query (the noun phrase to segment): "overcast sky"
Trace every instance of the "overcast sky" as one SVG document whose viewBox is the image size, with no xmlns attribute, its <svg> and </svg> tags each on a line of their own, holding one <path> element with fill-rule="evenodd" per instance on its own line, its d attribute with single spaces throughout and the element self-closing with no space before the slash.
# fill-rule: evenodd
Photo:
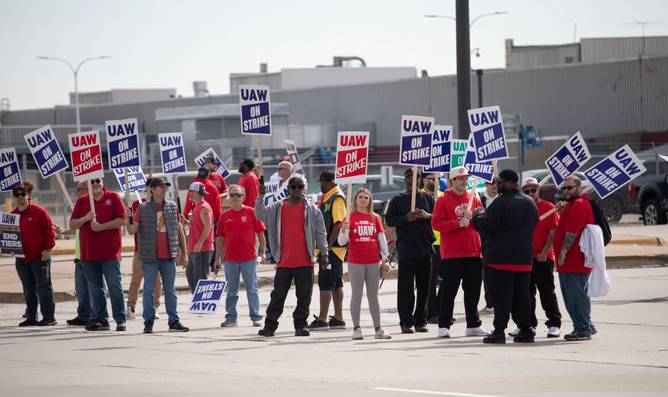
<svg viewBox="0 0 668 397">
<path fill-rule="evenodd" d="M 337 0 L 333 1 L 291 0 L 278 1 L 128 0 L 102 1 L 92 0 L 22 1 L 0 0 L 0 32 L 3 42 L 0 58 L 0 97 L 10 98 L 12 110 L 47 107 L 68 102 L 68 92 L 73 91 L 73 76 L 65 64 L 35 59 L 39 55 L 61 57 L 76 63 L 87 57 L 110 54 L 111 59 L 89 62 L 82 67 L 79 80 L 80 92 L 108 90 L 112 88 L 176 88 L 179 95 L 193 96 L 192 81 L 206 80 L 212 95 L 229 93 L 229 74 L 236 72 L 258 72 L 260 62 L 268 62 L 270 72 L 286 68 L 331 64 L 333 55 L 356 55 L 364 58 L 369 66 L 414 66 L 428 71 L 431 76 L 456 73 L 455 50 L 455 22 L 447 19 L 425 19 L 424 14 L 455 15 L 455 0 Z M 482 13 L 506 10 L 508 14 L 479 19 L 471 30 L 471 48 L 480 48 L 480 58 L 472 57 L 472 68 L 499 68 L 505 65 L 504 39 L 513 37 L 516 45 L 572 43 L 575 23 L 578 37 L 640 36 L 643 30 L 633 21 L 659 21 L 646 26 L 646 35 L 668 35 L 668 0 L 572 0 L 550 1 L 506 0 L 471 0 L 471 19 Z"/>
</svg>

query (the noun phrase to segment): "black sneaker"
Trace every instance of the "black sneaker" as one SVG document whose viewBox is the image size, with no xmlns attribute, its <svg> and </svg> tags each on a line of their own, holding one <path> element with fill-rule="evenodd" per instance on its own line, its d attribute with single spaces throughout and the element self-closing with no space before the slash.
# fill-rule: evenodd
<svg viewBox="0 0 668 397">
<path fill-rule="evenodd" d="M 258 331 L 258 335 L 260 336 L 269 337 L 273 337 L 275 333 L 275 331 L 267 329 L 268 328 L 263 328 Z"/>
<path fill-rule="evenodd" d="M 493 332 L 493 333 L 483 338 L 483 343 L 490 344 L 505 344 L 506 342 L 506 337 L 504 333 L 499 333 Z"/>
<path fill-rule="evenodd" d="M 595 326 L 592 323 L 590 327 L 591 332 L 591 336 L 595 335 L 596 333 L 597 335 L 597 330 Z"/>
<path fill-rule="evenodd" d="M 178 320 L 169 324 L 169 332 L 188 332 L 189 330 L 189 328 L 184 326 Z"/>
<path fill-rule="evenodd" d="M 426 324 L 422 324 L 420 325 L 416 325 L 415 328 L 415 332 L 424 333 L 428 332 L 428 328 L 427 328 Z"/>
<path fill-rule="evenodd" d="M 345 329 L 346 325 L 345 321 L 341 320 L 338 319 L 333 316 L 329 316 L 329 328 L 332 329 Z"/>
<path fill-rule="evenodd" d="M 401 326 L 401 333 L 404 334 L 413 334 L 414 332 L 413 328 L 409 326 Z"/>
<path fill-rule="evenodd" d="M 88 322 L 77 317 L 76 318 L 69 320 L 66 321 L 67 324 L 71 326 L 85 326 L 89 323 Z"/>
<path fill-rule="evenodd" d="M 310 332 L 309 330 L 305 328 L 303 328 L 295 330 L 295 336 L 310 336 Z"/>
<path fill-rule="evenodd" d="M 34 320 L 25 320 L 18 324 L 19 327 L 36 326 L 38 325 L 38 322 Z"/>
<path fill-rule="evenodd" d="M 326 322 L 321 320 L 316 316 L 314 314 L 314 320 L 309 324 L 307 328 L 312 331 L 319 331 L 328 330 L 330 325 Z"/>
<path fill-rule="evenodd" d="M 87 324 L 85 328 L 86 331 L 106 331 L 110 330 L 110 325 L 106 322 L 92 322 L 88 324 Z"/>
<path fill-rule="evenodd" d="M 564 336 L 564 339 L 568 341 L 580 341 L 591 340 L 591 335 L 586 334 L 581 332 L 577 332 L 575 331 L 571 333 Z"/>
<path fill-rule="evenodd" d="M 120 323 L 122 324 L 117 324 L 116 329 L 117 332 L 127 331 L 127 327 L 125 323 Z"/>
<path fill-rule="evenodd" d="M 520 332 L 520 333 L 513 337 L 513 342 L 516 343 L 533 343 L 535 342 L 535 338 L 534 333 L 532 330 L 524 330 Z"/>
<path fill-rule="evenodd" d="M 144 328 L 143 332 L 144 334 L 148 334 L 153 333 L 153 326 L 154 322 L 152 320 L 150 321 L 144 321 Z"/>
<path fill-rule="evenodd" d="M 57 321 L 55 319 L 51 320 L 47 320 L 43 319 L 36 324 L 39 326 L 53 326 L 57 325 Z"/>
</svg>

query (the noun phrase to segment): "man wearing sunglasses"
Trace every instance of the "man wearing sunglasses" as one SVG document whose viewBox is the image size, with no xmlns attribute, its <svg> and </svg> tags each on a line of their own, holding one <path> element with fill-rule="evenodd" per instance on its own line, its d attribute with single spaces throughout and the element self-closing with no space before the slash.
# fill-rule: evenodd
<svg viewBox="0 0 668 397">
<path fill-rule="evenodd" d="M 112 307 L 112 313 L 117 325 L 116 331 L 126 331 L 126 319 L 120 269 L 122 228 L 126 222 L 126 209 L 119 194 L 105 189 L 102 179 L 97 178 L 90 180 L 92 187 L 94 206 L 91 210 L 89 196 L 85 194 L 77 199 L 71 217 L 69 224 L 70 229 L 80 229 L 80 248 L 81 260 L 88 282 L 93 311 L 92 320 L 86 327 L 86 331 L 96 331 L 109 330 L 108 316 L 103 277 L 107 284 Z"/>
<path fill-rule="evenodd" d="M 554 249 L 558 256 L 556 265 L 565 306 L 573 322 L 574 328 L 573 332 L 564 336 L 565 340 L 574 341 L 589 340 L 596 331 L 591 321 L 591 302 L 587 292 L 587 286 L 591 269 L 584 265 L 585 259 L 579 245 L 581 235 L 587 224 L 594 224 L 594 218 L 589 196 L 582 193 L 581 181 L 577 176 L 573 175 L 565 178 L 562 188 L 566 204 L 562 209 L 560 218 L 554 234 Z"/>
<path fill-rule="evenodd" d="M 320 272 L 328 266 L 329 246 L 323 216 L 319 208 L 304 198 L 305 185 L 301 177 L 295 176 L 288 180 L 289 199 L 270 204 L 267 208 L 263 203 L 263 196 L 266 192 L 265 186 L 261 185 L 255 205 L 256 217 L 267 226 L 273 254 L 278 263 L 274 280 L 274 287 L 266 314 L 264 328 L 257 333 L 261 336 L 272 337 L 277 328 L 287 294 L 294 279 L 296 289 L 297 305 L 293 315 L 295 336 L 309 336 L 310 332 L 306 327 L 313 287 L 315 249 L 319 250 Z"/>
</svg>

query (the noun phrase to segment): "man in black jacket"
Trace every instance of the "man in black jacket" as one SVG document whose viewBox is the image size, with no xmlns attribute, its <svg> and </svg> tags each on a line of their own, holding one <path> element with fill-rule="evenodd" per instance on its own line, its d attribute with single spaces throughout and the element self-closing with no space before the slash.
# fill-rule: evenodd
<svg viewBox="0 0 668 397">
<path fill-rule="evenodd" d="M 505 343 L 505 332 L 512 310 L 513 318 L 521 331 L 513 338 L 514 342 L 529 343 L 534 342 L 534 335 L 531 329 L 529 286 L 533 259 L 532 242 L 534 230 L 538 220 L 538 213 L 536 205 L 533 200 L 518 191 L 518 174 L 512 170 L 504 170 L 499 175 L 496 182 L 500 196 L 485 212 L 477 211 L 473 218 L 474 227 L 481 233 L 485 233 L 485 249 L 483 254 L 487 273 L 487 280 L 494 304 L 494 332 L 483 339 L 483 343 Z"/>
</svg>

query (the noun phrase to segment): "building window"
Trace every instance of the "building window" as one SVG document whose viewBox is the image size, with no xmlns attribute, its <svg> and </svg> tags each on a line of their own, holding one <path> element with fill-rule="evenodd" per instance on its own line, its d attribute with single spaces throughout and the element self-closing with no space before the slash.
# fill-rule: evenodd
<svg viewBox="0 0 668 397">
<path fill-rule="evenodd" d="M 567 64 L 573 63 L 574 59 L 574 57 L 572 56 L 568 56 L 564 58 L 564 63 Z"/>
</svg>

